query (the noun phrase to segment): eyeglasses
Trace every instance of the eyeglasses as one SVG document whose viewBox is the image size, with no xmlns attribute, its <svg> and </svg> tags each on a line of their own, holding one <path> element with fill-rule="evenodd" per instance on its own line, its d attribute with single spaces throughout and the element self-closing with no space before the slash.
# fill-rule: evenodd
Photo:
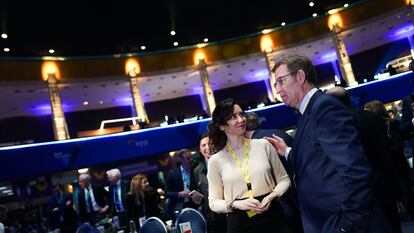
<svg viewBox="0 0 414 233">
<path fill-rule="evenodd" d="M 278 86 L 282 86 L 284 84 L 287 77 L 293 74 L 295 74 L 298 72 L 296 71 L 297 72 L 292 72 L 282 76 L 275 80 L 277 81 L 274 84 L 275 89 Z"/>
</svg>

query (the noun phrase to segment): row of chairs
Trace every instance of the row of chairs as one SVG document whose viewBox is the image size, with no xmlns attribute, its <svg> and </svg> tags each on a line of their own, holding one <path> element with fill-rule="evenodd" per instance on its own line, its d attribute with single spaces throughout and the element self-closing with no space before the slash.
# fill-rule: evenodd
<svg viewBox="0 0 414 233">
<path fill-rule="evenodd" d="M 205 219 L 200 212 L 194 209 L 190 208 L 184 208 L 177 217 L 175 225 L 175 232 L 174 231 L 174 227 L 170 232 L 172 233 L 207 233 L 207 225 Z M 165 225 L 160 219 L 155 217 L 151 217 L 146 220 L 142 226 L 139 233 L 168 233 L 167 227 Z"/>
<path fill-rule="evenodd" d="M 184 208 L 177 217 L 175 225 L 172 229 L 168 230 L 166 225 L 159 218 L 155 217 L 151 217 L 147 219 L 141 227 L 139 233 L 195 233 L 207 233 L 207 225 L 205 219 L 200 212 L 194 209 L 190 208 Z M 106 227 L 92 227 L 89 223 L 85 223 L 78 227 L 77 233 L 112 233 L 114 229 Z"/>
</svg>

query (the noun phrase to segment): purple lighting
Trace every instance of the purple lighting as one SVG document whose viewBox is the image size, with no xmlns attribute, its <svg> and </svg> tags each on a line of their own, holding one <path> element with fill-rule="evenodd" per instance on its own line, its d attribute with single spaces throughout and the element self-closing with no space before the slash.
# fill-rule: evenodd
<svg viewBox="0 0 414 233">
<path fill-rule="evenodd" d="M 51 112 L 51 108 L 50 103 L 44 103 L 33 107 L 31 108 L 33 109 L 29 110 L 37 115 L 49 115 L 53 112 Z M 63 112 L 66 112 L 71 109 L 69 104 L 63 103 L 62 102 L 62 106 Z"/>
<path fill-rule="evenodd" d="M 393 34 L 396 36 L 406 36 L 411 35 L 414 28 L 414 26 L 412 25 L 406 25 L 396 30 Z"/>
<path fill-rule="evenodd" d="M 263 78 L 261 77 L 265 78 L 268 78 L 269 74 L 267 70 L 261 70 L 259 71 L 254 74 L 255 79 L 256 78 Z"/>
<path fill-rule="evenodd" d="M 323 55 L 322 55 L 320 59 L 318 59 L 318 63 L 321 64 L 331 62 L 337 60 L 337 55 L 335 51 L 332 51 L 327 53 Z"/>
</svg>

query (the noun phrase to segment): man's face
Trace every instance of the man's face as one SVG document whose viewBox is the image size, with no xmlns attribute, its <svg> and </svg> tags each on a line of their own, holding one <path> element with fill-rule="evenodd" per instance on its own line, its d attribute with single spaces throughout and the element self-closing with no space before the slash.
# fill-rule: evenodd
<svg viewBox="0 0 414 233">
<path fill-rule="evenodd" d="M 108 181 L 110 184 L 111 185 L 115 185 L 117 183 L 118 179 L 118 177 L 117 176 L 109 175 L 108 176 Z"/>
<path fill-rule="evenodd" d="M 210 149 L 208 145 L 209 141 L 209 138 L 207 137 L 205 137 L 201 139 L 200 142 L 199 148 L 200 152 L 203 156 L 205 160 L 205 161 L 209 161 L 208 160 L 211 156 Z"/>
<path fill-rule="evenodd" d="M 79 185 L 81 188 L 85 188 L 85 187 L 89 186 L 89 182 L 86 180 L 79 180 Z"/>
<path fill-rule="evenodd" d="M 189 170 L 191 169 L 192 165 L 192 156 L 191 152 L 188 152 L 186 153 L 182 155 L 181 155 L 180 159 L 181 165 L 182 165 L 184 169 Z"/>
<path fill-rule="evenodd" d="M 275 87 L 276 91 L 281 97 L 286 106 L 294 107 L 295 108 L 299 108 L 300 103 L 301 99 L 299 94 L 301 86 L 296 77 L 297 72 L 291 72 L 288 68 L 286 64 L 281 64 L 275 71 L 275 76 L 276 80 Z"/>
</svg>

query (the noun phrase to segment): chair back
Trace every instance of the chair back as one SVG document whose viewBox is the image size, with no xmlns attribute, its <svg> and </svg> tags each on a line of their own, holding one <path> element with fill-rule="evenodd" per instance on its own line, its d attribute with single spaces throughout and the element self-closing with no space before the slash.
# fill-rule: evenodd
<svg viewBox="0 0 414 233">
<path fill-rule="evenodd" d="M 147 219 L 141 227 L 139 233 L 166 233 L 168 232 L 166 227 L 165 225 L 159 218 L 155 217 L 151 217 Z"/>
<path fill-rule="evenodd" d="M 207 233 L 207 226 L 206 221 L 202 214 L 198 211 L 192 208 L 184 208 L 180 213 L 177 218 L 176 223 L 177 232 L 183 233 L 182 232 L 180 225 L 181 224 L 189 222 L 191 227 L 191 232 L 194 233 Z"/>
</svg>

